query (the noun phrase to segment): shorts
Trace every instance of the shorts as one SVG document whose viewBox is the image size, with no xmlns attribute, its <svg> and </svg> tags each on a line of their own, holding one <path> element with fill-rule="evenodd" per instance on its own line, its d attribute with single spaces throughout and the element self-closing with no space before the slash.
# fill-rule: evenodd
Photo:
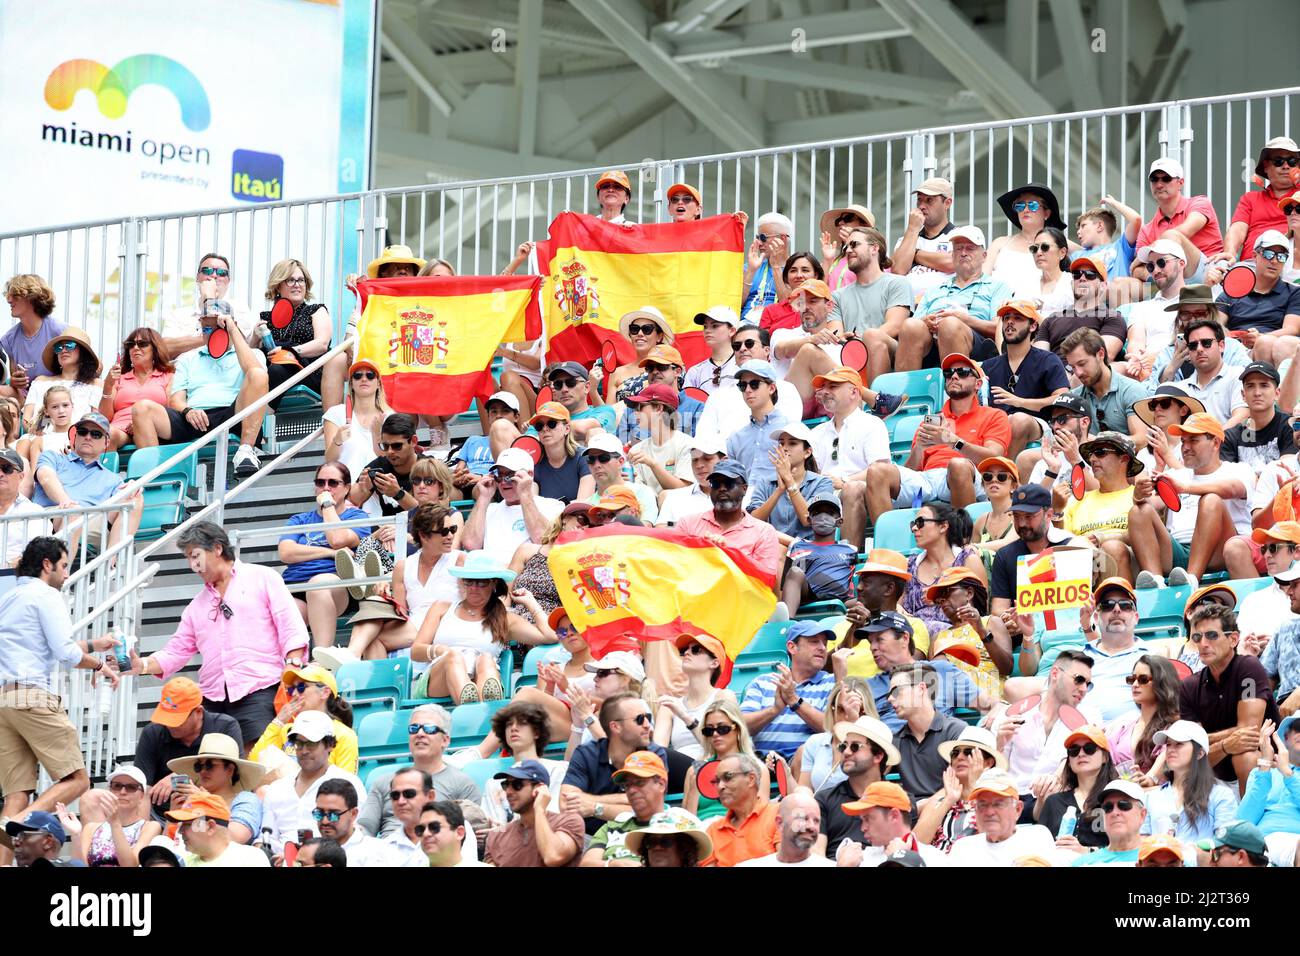
<svg viewBox="0 0 1300 956">
<path fill-rule="evenodd" d="M 1231 539 L 1244 543 L 1250 550 L 1253 564 L 1258 574 L 1262 577 L 1269 576 L 1267 572 L 1262 545 L 1255 542 L 1249 535 L 1238 535 Z"/>
<path fill-rule="evenodd" d="M 172 444 L 187 444 L 200 438 L 217 428 L 236 414 L 235 404 L 207 409 L 202 409 L 208 417 L 208 429 L 200 431 L 192 427 L 181 412 L 169 407 L 165 409 L 170 426 L 171 434 L 165 443 Z"/>
<path fill-rule="evenodd" d="M 998 354 L 996 343 L 972 328 L 972 341 L 970 357 L 976 361 L 981 362 L 994 357 Z M 943 357 L 940 352 L 937 340 L 932 339 L 932 346 L 922 362 L 922 368 L 939 368 Z"/>
<path fill-rule="evenodd" d="M 39 688 L 21 687 L 0 693 L 0 791 L 6 796 L 17 793 L 35 791 L 38 783 L 39 765 L 44 767 L 54 781 L 61 780 L 85 768 L 78 734 L 63 707 L 61 697 Z"/>
<path fill-rule="evenodd" d="M 803 412 L 802 416 L 803 420 L 818 418 L 828 417 L 828 413 L 824 407 L 816 397 L 812 397 L 804 400 L 803 405 Z"/>
<path fill-rule="evenodd" d="M 900 490 L 895 502 L 895 508 L 912 508 L 919 491 L 921 505 L 935 500 L 951 503 L 951 492 L 948 486 L 947 467 L 919 471 L 915 471 L 899 465 L 900 481 Z M 987 500 L 978 471 L 974 478 L 977 501 Z"/>
<path fill-rule="evenodd" d="M 1297 848 L 1300 844 L 1300 834 L 1283 832 L 1276 832 L 1265 835 L 1265 841 L 1271 866 L 1282 867 L 1295 867 Z"/>
<path fill-rule="evenodd" d="M 301 371 L 300 365 L 269 363 L 267 367 L 268 379 L 268 391 L 273 390 Z M 298 385 L 305 386 L 320 395 L 323 380 L 319 369 L 299 382 Z M 290 390 L 269 403 L 273 409 L 277 409 Z"/>
<path fill-rule="evenodd" d="M 1188 546 L 1183 544 L 1175 539 L 1171 538 L 1172 548 L 1172 567 L 1186 570 L 1190 553 Z"/>
</svg>

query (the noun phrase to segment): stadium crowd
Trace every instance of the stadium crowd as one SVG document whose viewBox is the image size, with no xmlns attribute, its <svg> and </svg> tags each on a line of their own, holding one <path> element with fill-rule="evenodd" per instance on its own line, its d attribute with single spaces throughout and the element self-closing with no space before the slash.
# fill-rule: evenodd
<svg viewBox="0 0 1300 956">
<path fill-rule="evenodd" d="M 720 303 L 694 317 L 710 354 L 688 366 L 666 318 L 651 305 L 623 315 L 618 327 L 637 359 L 620 367 L 544 361 L 545 340 L 501 343 L 497 390 L 478 409 L 482 433 L 453 445 L 448 423 L 392 410 L 377 362 L 340 353 L 304 383 L 322 397 L 325 452 L 313 476 L 314 507 L 294 516 L 273 568 L 238 560 L 222 527 L 197 522 L 177 542 L 201 585 L 171 640 L 124 671 L 163 679 L 161 699 L 127 764 L 94 789 L 53 677 L 58 667 L 86 667 L 116 686 L 122 674 L 107 645 L 78 642 L 59 590 L 69 571 L 58 511 L 139 494 L 102 460 L 108 450 L 190 443 L 249 407 L 330 348 L 334 323 L 298 258 L 273 266 L 260 316 L 229 302 L 233 255 L 209 253 L 196 264 L 197 306 L 128 333 L 108 370 L 85 332 L 55 318 L 55 294 L 38 275 L 15 275 L 4 288 L 16 324 L 0 339 L 8 372 L 0 415 L 0 516 L 31 514 L 5 528 L 7 589 L 0 597 L 0 760 L 5 862 L 132 866 L 1296 866 L 1300 836 L 1300 487 L 1299 274 L 1291 255 L 1300 220 L 1300 146 L 1280 136 L 1267 142 L 1225 233 L 1207 197 L 1186 195 L 1182 165 L 1166 157 L 1150 163 L 1151 219 L 1106 195 L 1067 226 L 1051 188 L 1030 182 L 997 197 L 1012 229 L 989 242 L 979 227 L 951 222 L 954 185 L 936 177 L 920 183 L 905 231 L 891 243 L 860 204 L 826 211 L 818 250 L 795 250 L 792 221 L 777 211 L 756 216 L 736 310 Z M 775 580 L 776 611 L 756 637 L 781 657 L 741 676 L 717 635 L 689 634 L 595 657 L 563 606 L 546 560 L 558 537 L 613 523 L 673 528 L 740 551 Z M 376 765 L 364 759 L 345 675 L 363 661 L 409 658 L 415 706 L 390 715 L 407 753 Z M 1016 604 L 1026 565 L 1047 549 L 1086 552 L 1092 574 L 1083 607 L 1050 615 Z M 367 267 L 370 278 L 455 274 L 451 265 L 393 245 Z M 595 183 L 600 218 L 619 225 L 633 187 L 614 170 Z M 490 729 L 470 744 L 451 746 L 455 710 L 487 706 Z M 261 411 L 242 421 L 234 472 L 257 472 Z M 680 183 L 666 193 L 673 222 L 702 217 L 701 191 Z M 535 682 L 512 690 L 510 649 L 535 660 Z M 1253 268 L 1253 285 L 1230 296 L 1223 280 L 1239 260 Z M 407 512 L 408 541 L 391 525 L 333 527 Z M 521 269 L 534 251 L 526 241 L 506 271 Z M 925 406 L 926 380 L 943 383 Z M 38 793 L 39 766 L 54 783 Z"/>
</svg>

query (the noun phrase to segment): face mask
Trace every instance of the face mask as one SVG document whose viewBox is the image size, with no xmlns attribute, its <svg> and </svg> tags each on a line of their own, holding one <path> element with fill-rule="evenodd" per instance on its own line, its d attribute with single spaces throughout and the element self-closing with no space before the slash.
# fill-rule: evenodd
<svg viewBox="0 0 1300 956">
<path fill-rule="evenodd" d="M 838 518 L 833 515 L 818 514 L 810 516 L 810 526 L 815 536 L 822 537 L 829 537 L 834 534 Z"/>
</svg>

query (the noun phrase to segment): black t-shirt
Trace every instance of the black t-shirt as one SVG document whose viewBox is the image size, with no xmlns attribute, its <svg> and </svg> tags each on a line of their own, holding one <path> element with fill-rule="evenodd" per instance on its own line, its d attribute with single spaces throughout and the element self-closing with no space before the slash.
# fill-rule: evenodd
<svg viewBox="0 0 1300 956">
<path fill-rule="evenodd" d="M 1012 372 L 1008 356 L 1004 353 L 981 363 L 990 386 L 1004 388 L 1020 398 L 1035 399 L 1045 398 L 1058 390 L 1069 388 L 1068 376 L 1063 362 L 1054 352 L 1031 347 L 1015 372 L 1016 380 L 1015 388 L 1010 387 Z M 992 401 L 991 406 L 1008 414 L 1023 410 Z"/>
<path fill-rule="evenodd" d="M 385 456 L 379 456 L 374 459 L 362 469 L 366 472 L 373 471 L 395 475 L 398 480 L 399 487 L 402 492 L 411 492 L 410 474 L 400 475 Z M 372 496 L 379 500 L 382 514 L 386 516 L 397 514 L 404 509 L 379 491 L 376 486 Z M 354 481 L 359 480 L 360 476 L 354 476 Z"/>
<path fill-rule="evenodd" d="M 168 761 L 197 754 L 204 734 L 221 733 L 231 737 L 243 748 L 243 741 L 239 723 L 231 716 L 205 710 L 201 731 L 192 744 L 186 745 L 172 737 L 168 728 L 156 723 L 150 723 L 141 733 L 136 746 L 134 765 L 140 769 L 151 786 L 171 772 L 167 765 Z"/>
<path fill-rule="evenodd" d="M 1264 429 L 1253 429 L 1250 419 L 1227 430 L 1220 454 L 1220 460 L 1228 462 L 1240 462 L 1251 466 L 1257 470 L 1287 454 L 1296 453 L 1296 448 L 1293 431 L 1288 416 L 1275 407 L 1275 415 Z M 1246 428 L 1251 427 L 1254 435 L 1247 441 Z"/>
<path fill-rule="evenodd" d="M 849 815 L 841 809 L 843 804 L 856 801 L 860 799 L 847 779 L 832 788 L 823 790 L 814 795 L 820 807 L 821 826 L 819 831 L 827 837 L 826 857 L 834 861 L 839 845 L 847 839 L 859 843 L 866 843 L 861 828 L 861 817 Z"/>
<path fill-rule="evenodd" d="M 1110 843 L 1105 832 L 1101 812 L 1097 810 L 1095 822 L 1085 818 L 1084 812 L 1078 810 L 1078 806 L 1075 800 L 1075 790 L 1056 792 L 1044 800 L 1039 816 L 1038 823 L 1050 830 L 1053 836 L 1057 836 L 1065 812 L 1073 806 L 1078 814 L 1073 834 L 1083 847 L 1107 847 Z M 1119 793 L 1117 797 L 1124 798 Z"/>
<path fill-rule="evenodd" d="M 561 501 L 566 504 L 570 503 L 576 498 L 580 482 L 583 477 L 590 474 L 590 469 L 585 456 L 585 448 L 579 447 L 575 456 L 567 459 L 558 467 L 552 466 L 544 455 L 534 468 L 534 477 L 539 495 Z"/>
<path fill-rule="evenodd" d="M 1237 725 L 1237 705 L 1241 700 L 1261 697 L 1265 703 L 1264 719 L 1280 723 L 1280 713 L 1272 692 L 1268 675 L 1259 659 L 1254 656 L 1235 653 L 1217 682 L 1208 667 L 1184 679 L 1180 688 L 1180 718 L 1200 723 L 1209 736 Z M 1217 778 L 1227 781 L 1236 781 L 1231 756 L 1226 756 L 1214 768 Z"/>
</svg>

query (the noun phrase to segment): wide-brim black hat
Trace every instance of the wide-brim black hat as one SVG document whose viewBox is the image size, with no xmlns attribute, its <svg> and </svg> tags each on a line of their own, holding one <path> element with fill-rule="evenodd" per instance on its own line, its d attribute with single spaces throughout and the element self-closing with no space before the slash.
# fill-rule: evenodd
<svg viewBox="0 0 1300 956">
<path fill-rule="evenodd" d="M 1065 231 L 1067 227 L 1060 215 L 1060 204 L 1054 193 L 1045 185 L 1034 183 L 1016 187 L 998 197 L 997 202 L 1013 225 L 1019 228 L 1020 222 L 1012 204 L 1017 196 L 1027 193 L 1035 195 L 1049 207 L 1049 214 L 1044 225 Z"/>
</svg>

